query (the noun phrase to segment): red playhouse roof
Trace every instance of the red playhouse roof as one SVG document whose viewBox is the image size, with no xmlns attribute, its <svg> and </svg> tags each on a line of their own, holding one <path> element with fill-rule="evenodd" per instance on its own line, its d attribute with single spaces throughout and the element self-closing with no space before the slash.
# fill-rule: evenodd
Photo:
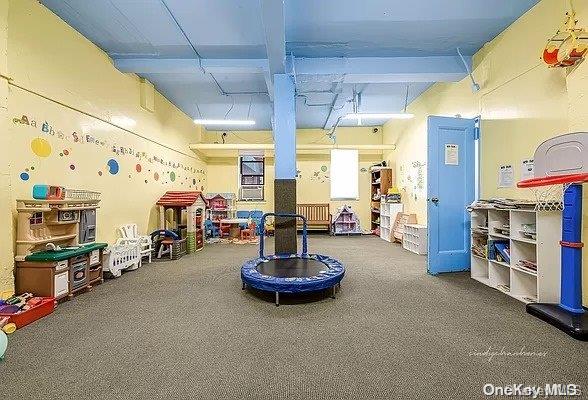
<svg viewBox="0 0 588 400">
<path fill-rule="evenodd" d="M 201 201 L 205 203 L 205 200 L 201 192 L 197 191 L 168 191 L 157 201 L 157 205 L 165 206 L 180 207 L 185 207 L 189 206 L 193 204 L 200 199 Z"/>
</svg>

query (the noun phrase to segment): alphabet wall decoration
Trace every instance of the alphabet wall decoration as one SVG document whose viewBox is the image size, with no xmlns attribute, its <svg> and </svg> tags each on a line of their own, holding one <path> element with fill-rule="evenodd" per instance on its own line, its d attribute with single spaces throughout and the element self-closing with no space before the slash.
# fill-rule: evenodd
<svg viewBox="0 0 588 400">
<path fill-rule="evenodd" d="M 151 153 L 133 146 L 125 146 L 94 134 L 82 133 L 78 130 L 67 132 L 54 126 L 48 119 L 39 124 L 40 119 L 24 114 L 13 118 L 13 124 L 24 129 L 33 136 L 30 142 L 30 150 L 37 160 L 57 156 L 61 158 L 67 158 L 81 146 L 92 146 L 105 152 L 104 164 L 97 166 L 99 178 L 118 175 L 122 168 L 121 159 L 126 158 L 133 158 L 132 169 L 127 175 L 131 179 L 138 175 L 147 175 L 153 179 L 146 179 L 142 176 L 139 178 L 147 183 L 168 184 L 176 182 L 182 178 L 181 186 L 185 182 L 188 187 L 197 190 L 205 186 L 201 185 L 206 182 L 206 174 L 203 168 L 197 168 L 179 161 L 167 159 L 160 155 Z M 21 181 L 28 181 L 36 169 L 32 166 L 24 169 L 19 175 Z M 78 166 L 73 162 L 69 161 L 63 165 L 69 172 L 76 171 Z M 143 164 L 152 164 L 154 169 L 163 169 L 159 171 L 151 172 L 151 169 L 146 170 Z M 165 174 L 166 179 L 159 179 Z M 62 140 L 63 144 L 55 143 Z"/>
</svg>

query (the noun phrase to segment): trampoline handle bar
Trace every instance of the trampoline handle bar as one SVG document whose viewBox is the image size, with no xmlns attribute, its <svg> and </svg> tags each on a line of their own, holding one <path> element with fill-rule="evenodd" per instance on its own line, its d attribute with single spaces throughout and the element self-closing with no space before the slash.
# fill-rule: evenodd
<svg viewBox="0 0 588 400">
<path fill-rule="evenodd" d="M 307 240 L 307 219 L 303 215 L 291 213 L 264 213 L 261 219 L 260 236 L 260 247 L 259 254 L 261 258 L 265 257 L 264 252 L 265 223 L 267 217 L 270 216 L 288 218 L 299 218 L 303 220 L 302 245 L 303 246 L 302 253 L 303 255 L 307 255 L 308 251 Z"/>
</svg>

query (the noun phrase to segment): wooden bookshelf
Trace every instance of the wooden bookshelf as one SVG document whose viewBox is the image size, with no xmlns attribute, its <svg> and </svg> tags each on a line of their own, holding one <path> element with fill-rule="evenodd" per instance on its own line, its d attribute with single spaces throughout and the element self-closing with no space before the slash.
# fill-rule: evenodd
<svg viewBox="0 0 588 400">
<path fill-rule="evenodd" d="M 393 169 L 389 167 L 373 167 L 370 169 L 371 181 L 371 196 L 370 200 L 371 216 L 371 223 L 370 228 L 373 233 L 380 226 L 381 214 L 380 216 L 381 196 L 387 194 L 389 188 L 393 187 L 394 183 Z"/>
</svg>

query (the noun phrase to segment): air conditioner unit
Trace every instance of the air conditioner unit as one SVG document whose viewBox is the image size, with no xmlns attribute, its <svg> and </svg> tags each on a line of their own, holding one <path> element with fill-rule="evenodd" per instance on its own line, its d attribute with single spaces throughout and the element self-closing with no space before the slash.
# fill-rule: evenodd
<svg viewBox="0 0 588 400">
<path fill-rule="evenodd" d="M 251 201 L 263 201 L 264 187 L 262 186 L 242 186 L 240 189 L 240 200 Z"/>
</svg>

